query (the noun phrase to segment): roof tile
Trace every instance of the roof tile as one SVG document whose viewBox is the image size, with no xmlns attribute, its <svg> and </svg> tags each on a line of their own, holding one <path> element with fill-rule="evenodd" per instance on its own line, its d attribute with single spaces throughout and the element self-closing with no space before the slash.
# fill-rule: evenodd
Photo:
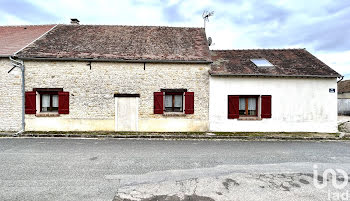
<svg viewBox="0 0 350 201">
<path fill-rule="evenodd" d="M 86 59 L 137 60 L 158 60 L 181 61 L 210 61 L 210 55 L 205 33 L 203 28 L 164 27 L 150 26 L 126 26 L 104 25 L 59 25 L 43 37 L 23 50 L 18 53 L 18 57 L 29 58 L 55 58 Z"/>
<path fill-rule="evenodd" d="M 211 50 L 211 58 L 213 62 L 210 72 L 211 75 L 244 75 L 267 76 L 297 76 L 320 77 L 338 77 L 342 76 L 304 49 L 253 49 L 251 50 Z M 258 67 L 250 60 L 264 58 L 274 65 L 274 67 Z"/>
<path fill-rule="evenodd" d="M 41 36 L 55 26 L 56 25 L 24 25 L 22 26 L 0 26 L 0 56 L 8 56 L 12 55 L 32 42 Z"/>
<path fill-rule="evenodd" d="M 338 93 L 349 93 L 350 91 L 350 80 L 345 80 L 338 83 Z"/>
</svg>

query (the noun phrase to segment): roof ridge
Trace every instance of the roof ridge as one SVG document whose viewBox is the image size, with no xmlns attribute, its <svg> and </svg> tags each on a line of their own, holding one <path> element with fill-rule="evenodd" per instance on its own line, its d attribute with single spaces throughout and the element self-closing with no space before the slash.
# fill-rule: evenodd
<svg viewBox="0 0 350 201">
<path fill-rule="evenodd" d="M 81 24 L 77 25 L 69 24 L 58 24 L 58 26 L 107 26 L 124 27 L 151 27 L 168 28 L 178 28 L 198 29 L 205 29 L 202 27 L 193 27 L 177 26 L 170 26 L 154 25 L 120 25 L 104 24 Z"/>
<path fill-rule="evenodd" d="M 258 48 L 256 49 L 225 49 L 209 50 L 212 51 L 254 51 L 258 50 L 263 51 L 268 51 L 272 50 L 277 51 L 295 50 L 306 50 L 306 48 Z"/>
<path fill-rule="evenodd" d="M 27 27 L 42 26 L 54 26 L 59 24 L 39 24 L 37 25 L 0 25 L 0 27 Z"/>
</svg>

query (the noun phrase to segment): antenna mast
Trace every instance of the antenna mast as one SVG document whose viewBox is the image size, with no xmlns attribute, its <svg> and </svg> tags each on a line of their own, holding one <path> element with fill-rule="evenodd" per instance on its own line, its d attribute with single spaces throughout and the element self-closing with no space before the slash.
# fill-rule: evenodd
<svg viewBox="0 0 350 201">
<path fill-rule="evenodd" d="M 214 11 L 209 12 L 205 10 L 202 15 L 202 17 L 204 21 L 204 30 L 206 27 L 206 22 L 209 22 L 209 17 L 214 15 Z"/>
</svg>

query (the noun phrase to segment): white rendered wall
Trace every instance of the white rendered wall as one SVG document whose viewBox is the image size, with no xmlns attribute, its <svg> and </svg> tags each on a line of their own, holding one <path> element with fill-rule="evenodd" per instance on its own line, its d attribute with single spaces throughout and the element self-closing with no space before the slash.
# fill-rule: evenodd
<svg viewBox="0 0 350 201">
<path fill-rule="evenodd" d="M 267 78 L 245 77 L 211 76 L 210 81 L 209 121 L 211 131 L 228 132 L 337 132 L 337 93 L 329 93 L 329 88 L 335 88 L 337 92 L 337 82 L 336 78 L 323 79 L 305 78 Z M 227 119 L 228 95 L 272 95 L 272 119 L 250 120 Z"/>
</svg>

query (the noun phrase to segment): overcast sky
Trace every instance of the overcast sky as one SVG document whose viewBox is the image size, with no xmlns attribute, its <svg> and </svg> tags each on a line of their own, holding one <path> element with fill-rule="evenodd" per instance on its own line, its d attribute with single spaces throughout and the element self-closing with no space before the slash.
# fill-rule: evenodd
<svg viewBox="0 0 350 201">
<path fill-rule="evenodd" d="M 241 49 L 264 48 L 305 48 L 348 79 L 350 79 L 350 0 L 244 0 L 170 0 L 166 1 L 156 0 L 46 0 L 0 0 L 0 25 L 8 25 L 69 23 L 71 18 L 78 18 L 82 24 L 105 24 L 128 25 L 155 25 L 197 27 L 203 27 L 202 14 L 204 10 L 214 11 L 214 16 L 210 17 L 206 28 L 207 36 L 213 38 L 211 49 Z"/>
</svg>

